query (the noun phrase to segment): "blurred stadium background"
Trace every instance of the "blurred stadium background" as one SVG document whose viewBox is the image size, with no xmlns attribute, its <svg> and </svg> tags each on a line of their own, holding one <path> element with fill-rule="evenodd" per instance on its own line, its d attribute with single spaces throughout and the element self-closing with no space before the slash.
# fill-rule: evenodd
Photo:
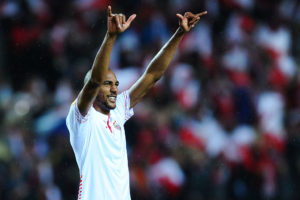
<svg viewBox="0 0 300 200">
<path fill-rule="evenodd" d="M 132 199 L 155 200 L 183 199 L 187 200 L 252 199 L 300 199 L 300 41 L 300 1 L 295 0 L 127 0 L 1 0 L 0 5 L 0 189 L 0 200 L 63 200 L 76 199 L 79 182 L 78 170 L 69 141 L 69 135 L 65 125 L 65 118 L 69 108 L 82 86 L 83 77 L 89 68 L 106 32 L 106 6 L 111 3 L 114 12 L 121 12 L 128 15 L 136 12 L 137 16 L 130 29 L 119 37 L 113 50 L 111 66 L 120 81 L 120 91 L 125 90 L 140 76 L 150 60 L 176 29 L 178 25 L 176 13 L 208 11 L 194 30 L 185 36 L 171 65 L 164 77 L 144 100 L 135 107 L 135 116 L 126 124 Z"/>
</svg>

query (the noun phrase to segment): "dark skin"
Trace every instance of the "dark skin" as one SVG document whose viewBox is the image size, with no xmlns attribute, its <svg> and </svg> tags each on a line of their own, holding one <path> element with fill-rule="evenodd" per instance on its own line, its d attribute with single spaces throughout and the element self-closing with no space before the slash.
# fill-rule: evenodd
<svg viewBox="0 0 300 200">
<path fill-rule="evenodd" d="M 117 99 L 119 81 L 117 79 L 114 73 L 110 70 L 107 73 L 106 78 L 101 85 L 99 89 L 99 91 L 95 101 L 93 105 L 96 110 L 102 113 L 107 114 L 108 114 L 110 110 L 115 108 L 116 106 L 116 97 Z"/>
<path fill-rule="evenodd" d="M 177 16 L 179 19 L 179 27 L 173 35 L 169 40 L 156 55 L 151 61 L 146 70 L 142 76 L 129 90 L 131 102 L 130 106 L 132 107 L 136 105 L 140 101 L 142 97 L 146 95 L 147 93 L 161 77 L 162 77 L 170 63 L 175 53 L 177 48 L 185 33 L 189 32 L 199 21 L 201 16 L 206 14 L 207 12 L 205 11 L 198 14 L 193 14 L 190 12 L 186 12 L 184 16 L 177 14 Z"/>
<path fill-rule="evenodd" d="M 125 15 L 121 14 L 113 14 L 109 5 L 108 7 L 107 32 L 103 42 L 95 58 L 92 68 L 91 76 L 86 84 L 85 84 L 78 97 L 78 108 L 82 115 L 86 115 L 91 105 L 99 112 L 108 115 L 110 110 L 115 108 L 116 104 L 116 96 L 118 93 L 118 82 L 114 73 L 109 68 L 110 57 L 113 45 L 118 35 L 122 33 L 129 28 L 136 15 L 131 15 L 127 21 Z M 196 14 L 190 12 L 186 12 L 183 17 L 181 14 L 177 14 L 179 21 L 179 27 L 173 35 L 152 60 L 143 74 L 133 86 L 129 89 L 130 101 L 130 108 L 134 107 L 147 93 L 161 77 L 162 77 L 170 63 L 175 53 L 177 48 L 185 33 L 189 32 L 199 21 L 201 16 L 205 15 L 207 11 Z"/>
<path fill-rule="evenodd" d="M 125 31 L 130 26 L 131 22 L 135 19 L 136 15 L 135 14 L 131 15 L 127 21 L 125 15 L 121 14 L 112 14 L 110 5 L 108 8 L 108 14 L 107 25 L 108 29 L 104 39 L 101 46 L 98 51 L 93 64 L 91 76 L 79 94 L 78 99 L 78 108 L 82 115 L 86 115 L 90 107 L 90 106 L 94 105 L 95 109 L 100 112 L 104 114 L 109 114 L 105 108 L 104 111 L 102 107 L 99 103 L 94 103 L 98 94 L 99 93 L 104 82 L 107 78 L 107 74 L 109 70 L 109 64 L 112 48 L 115 41 L 117 37 L 117 35 Z"/>
</svg>

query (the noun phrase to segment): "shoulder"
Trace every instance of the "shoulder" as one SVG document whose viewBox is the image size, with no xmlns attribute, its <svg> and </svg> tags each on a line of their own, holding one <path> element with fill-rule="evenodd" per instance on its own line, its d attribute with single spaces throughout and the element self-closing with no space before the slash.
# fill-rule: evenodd
<svg viewBox="0 0 300 200">
<path fill-rule="evenodd" d="M 88 121 L 91 117 L 93 113 L 93 108 L 91 107 L 86 115 L 82 115 L 79 110 L 78 107 L 77 103 L 77 99 L 76 98 L 70 106 L 69 112 L 66 119 L 67 124 L 71 124 L 70 125 L 77 123 L 82 124 Z"/>
<path fill-rule="evenodd" d="M 127 90 L 118 95 L 117 100 L 116 109 L 114 110 L 115 114 L 119 116 L 122 120 L 125 123 L 134 113 L 133 114 L 133 109 L 130 109 L 130 100 L 129 91 Z"/>
</svg>

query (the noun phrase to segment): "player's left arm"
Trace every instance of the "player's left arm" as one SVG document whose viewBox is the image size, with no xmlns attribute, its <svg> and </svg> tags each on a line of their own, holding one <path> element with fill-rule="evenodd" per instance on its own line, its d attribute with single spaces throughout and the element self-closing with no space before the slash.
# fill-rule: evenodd
<svg viewBox="0 0 300 200">
<path fill-rule="evenodd" d="M 198 22 L 200 20 L 200 16 L 204 15 L 208 12 L 205 11 L 197 14 L 194 14 L 190 12 L 186 12 L 183 17 L 181 14 L 176 14 L 179 19 L 179 27 L 173 35 L 165 45 L 161 49 L 152 60 L 141 77 L 137 81 L 129 90 L 130 98 L 130 109 L 134 106 L 140 101 L 142 97 L 146 95 L 147 93 L 154 85 L 163 75 L 168 67 L 175 53 L 177 48 L 185 33 L 189 32 Z"/>
</svg>

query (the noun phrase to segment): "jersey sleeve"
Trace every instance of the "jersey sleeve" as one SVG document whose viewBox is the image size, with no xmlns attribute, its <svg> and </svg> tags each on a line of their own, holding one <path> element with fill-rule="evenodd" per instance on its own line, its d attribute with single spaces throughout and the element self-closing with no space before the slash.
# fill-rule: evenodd
<svg viewBox="0 0 300 200">
<path fill-rule="evenodd" d="M 124 125 L 127 120 L 131 118 L 134 114 L 133 108 L 130 108 L 130 96 L 128 91 L 125 91 L 120 94 L 119 94 L 117 98 L 116 111 L 118 114 L 121 120 L 121 123 Z"/>
<path fill-rule="evenodd" d="M 71 104 L 70 109 L 66 119 L 66 124 L 70 134 L 70 142 L 72 146 L 77 160 L 80 161 L 83 150 L 84 150 L 85 144 L 88 140 L 90 136 L 91 129 L 90 124 L 91 112 L 91 108 L 85 116 L 82 115 L 79 110 L 77 104 L 77 99 Z"/>
</svg>

